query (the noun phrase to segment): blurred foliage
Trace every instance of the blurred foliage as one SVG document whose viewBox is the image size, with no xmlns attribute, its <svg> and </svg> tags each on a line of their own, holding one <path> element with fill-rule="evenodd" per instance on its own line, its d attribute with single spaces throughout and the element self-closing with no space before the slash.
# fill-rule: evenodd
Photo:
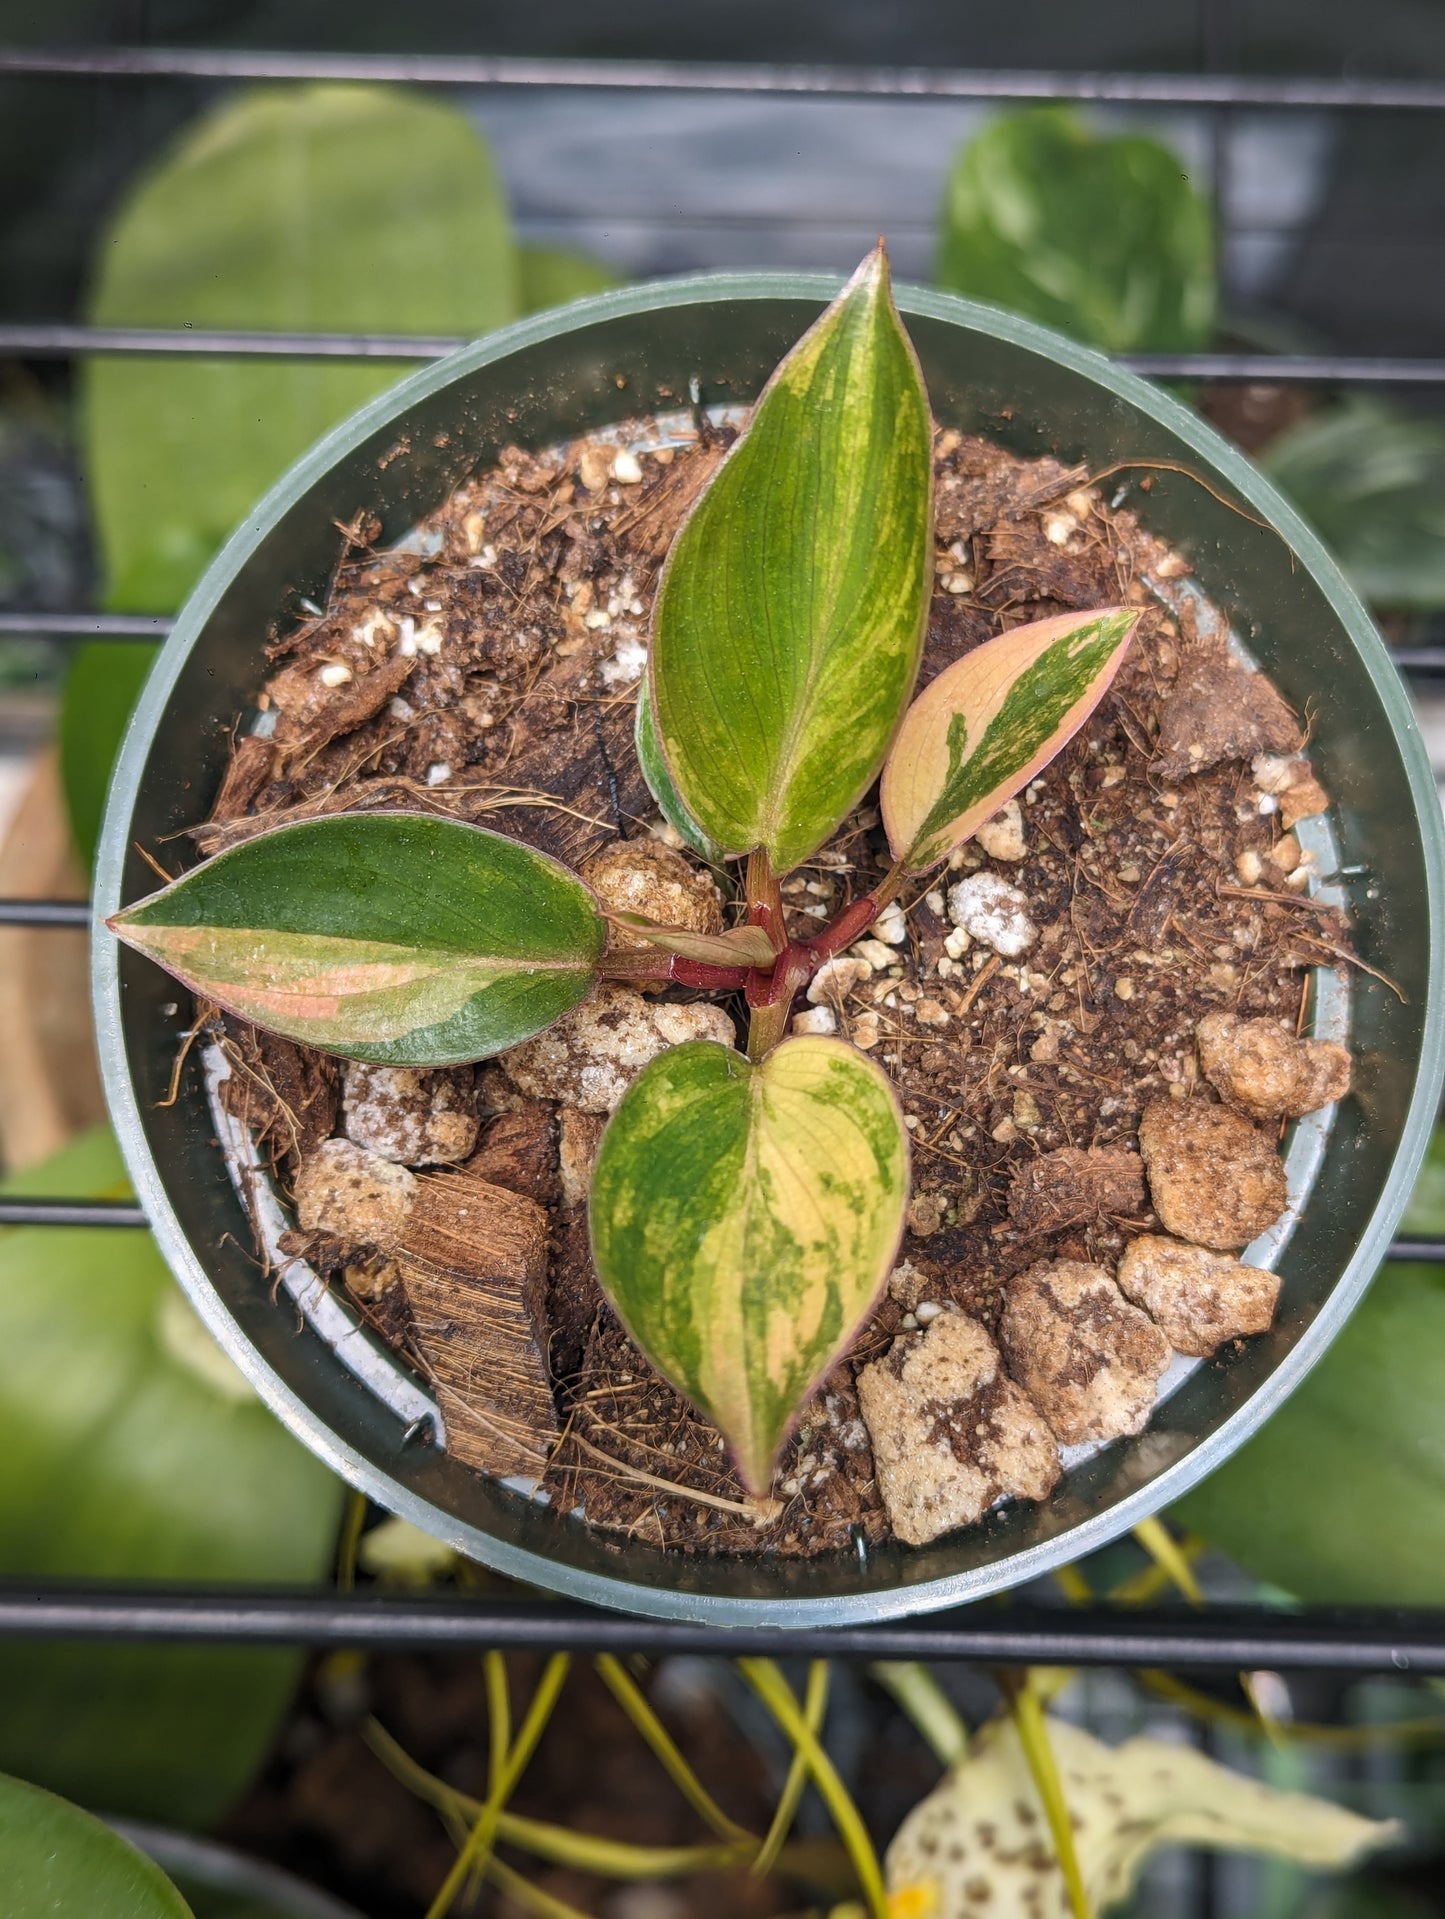
<svg viewBox="0 0 1445 1919">
<path fill-rule="evenodd" d="M 5 1919 L 192 1919 L 190 1907 L 157 1866 L 97 1819 L 36 1786 L 0 1775 L 0 1881 Z"/>
<path fill-rule="evenodd" d="M 312 1582 L 329 1570 L 342 1494 L 340 1483 L 285 1432 L 230 1366 L 174 1285 L 150 1235 L 132 1229 L 0 1229 L 0 1575 L 8 1577 L 279 1584 Z M 302 1656 L 287 1650 L 9 1643 L 0 1648 L 0 1765 L 106 1811 L 199 1825 L 218 1817 L 259 1765 L 290 1698 Z M 107 1129 L 97 1129 L 2 1188 L 66 1196 L 108 1196 L 126 1190 L 118 1151 Z"/>
<path fill-rule="evenodd" d="M 520 245 L 517 250 L 519 281 L 519 314 L 528 314 L 542 311 L 611 289 L 619 283 L 616 276 L 604 265 L 591 256 L 577 251 L 537 245 Z"/>
<path fill-rule="evenodd" d="M 1321 411 L 1273 441 L 1261 457 L 1262 467 L 1320 532 L 1360 595 L 1376 606 L 1431 611 L 1445 606 L 1445 426 L 1433 419 L 1411 418 L 1379 399 L 1357 396 Z"/>
<path fill-rule="evenodd" d="M 612 285 L 611 273 L 584 254 L 517 246 L 494 163 L 482 135 L 458 109 L 394 89 L 318 86 L 246 91 L 196 121 L 124 200 L 101 249 L 88 317 L 96 325 L 478 335 L 523 315 Z M 93 358 L 84 369 L 81 431 L 110 610 L 173 612 L 233 528 L 309 445 L 411 369 L 394 362 Z M 62 768 L 78 845 L 92 859 L 109 772 L 153 648 L 98 643 L 78 649 L 67 685 L 61 732 Z"/>
<path fill-rule="evenodd" d="M 935 279 L 950 290 L 1006 307 L 1107 351 L 1191 351 L 1207 345 L 1213 329 L 1216 304 L 1213 221 L 1208 201 L 1191 186 L 1176 155 L 1156 140 L 1137 136 L 1107 137 L 1095 133 L 1073 109 L 1051 106 L 1000 116 L 960 151 L 946 185 Z"/>
<path fill-rule="evenodd" d="M 1256 1436 L 1173 1509 L 1175 1517 L 1226 1551 L 1248 1572 L 1307 1602 L 1445 1606 L 1445 1267 L 1384 1265 L 1365 1298 L 1319 1363 Z M 1438 1129 L 1403 1230 L 1434 1236 L 1445 1234 L 1445 1129 Z"/>
</svg>

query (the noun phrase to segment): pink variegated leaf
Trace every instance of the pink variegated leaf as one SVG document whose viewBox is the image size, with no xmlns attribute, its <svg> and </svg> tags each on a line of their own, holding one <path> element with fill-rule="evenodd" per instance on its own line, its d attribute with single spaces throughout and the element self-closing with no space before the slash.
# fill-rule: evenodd
<svg viewBox="0 0 1445 1919">
<path fill-rule="evenodd" d="M 1052 760 L 1094 710 L 1112 681 L 1140 617 L 1134 608 L 1110 608 L 1053 617 L 1014 629 L 982 645 L 939 674 L 909 708 L 885 766 L 879 791 L 883 817 L 893 855 L 909 871 L 922 871 L 942 860 Z"/>
</svg>

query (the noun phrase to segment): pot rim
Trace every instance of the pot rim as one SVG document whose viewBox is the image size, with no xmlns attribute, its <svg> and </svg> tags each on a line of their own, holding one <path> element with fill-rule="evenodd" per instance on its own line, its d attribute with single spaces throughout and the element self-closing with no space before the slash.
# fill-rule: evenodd
<svg viewBox="0 0 1445 1919">
<path fill-rule="evenodd" d="M 1435 1124 L 1445 1065 L 1445 817 L 1406 688 L 1364 606 L 1314 532 L 1272 483 L 1212 427 L 1169 394 L 1090 348 L 1003 309 L 907 283 L 894 289 L 899 312 L 991 335 L 1052 360 L 1142 410 L 1191 448 L 1278 533 L 1329 603 L 1369 676 L 1394 734 L 1412 797 L 1428 896 L 1429 981 L 1422 1048 L 1397 1149 L 1365 1229 L 1316 1317 L 1245 1403 L 1184 1455 L 1099 1513 L 987 1567 L 862 1592 L 769 1598 L 668 1590 L 582 1569 L 482 1533 L 403 1486 L 335 1433 L 271 1368 L 231 1316 L 181 1228 L 146 1140 L 125 1053 L 118 945 L 102 922 L 119 908 L 132 799 L 145 770 L 156 727 L 192 647 L 253 549 L 326 471 L 359 444 L 458 378 L 533 345 L 617 317 L 716 302 L 832 299 L 844 277 L 818 273 L 726 272 L 655 282 L 596 295 L 501 328 L 404 378 L 325 435 L 276 483 L 238 526 L 194 587 L 165 642 L 128 725 L 109 789 L 95 872 L 92 931 L 92 988 L 102 1079 L 122 1155 L 161 1251 L 213 1334 L 282 1422 L 351 1486 L 498 1572 L 591 1603 L 632 1613 L 732 1626 L 843 1626 L 941 1610 L 1021 1584 L 1094 1551 L 1173 1502 L 1222 1463 L 1275 1412 L 1323 1354 L 1375 1276 L 1412 1191 Z"/>
</svg>

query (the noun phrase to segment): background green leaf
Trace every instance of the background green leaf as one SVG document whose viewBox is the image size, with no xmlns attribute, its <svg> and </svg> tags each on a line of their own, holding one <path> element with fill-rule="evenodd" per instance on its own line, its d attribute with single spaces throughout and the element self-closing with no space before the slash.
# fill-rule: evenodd
<svg viewBox="0 0 1445 1919">
<path fill-rule="evenodd" d="M 99 256 L 88 318 L 97 325 L 480 334 L 512 319 L 519 309 L 518 269 L 509 221 L 495 167 L 481 136 L 455 108 L 401 91 L 348 85 L 259 89 L 231 99 L 193 125 L 127 199 Z M 83 393 L 87 466 L 111 607 L 147 611 L 175 607 L 223 540 L 273 481 L 325 431 L 410 370 L 394 364 L 96 358 L 86 363 Z"/>
<path fill-rule="evenodd" d="M 1379 400 L 1358 395 L 1314 415 L 1272 442 L 1259 459 L 1265 470 L 1309 519 L 1332 549 L 1358 593 L 1378 606 L 1430 610 L 1445 607 L 1445 425 L 1434 419 L 1411 418 Z"/>
<path fill-rule="evenodd" d="M 230 848 L 108 922 L 116 933 L 208 999 L 285 1036 L 353 1058 L 422 1067 L 479 1060 L 529 1038 L 576 1005 L 593 985 L 607 933 L 592 893 L 578 878 L 546 855 L 485 829 L 431 814 L 342 814 L 276 828 Z"/>
<path fill-rule="evenodd" d="M 1100 137 L 1071 108 L 1051 105 L 998 117 L 960 152 L 946 186 L 935 278 L 943 287 L 1012 309 L 1107 351 L 1188 351 L 1206 346 L 1212 333 L 1216 303 L 1212 218 L 1208 203 L 1190 184 L 1177 155 L 1157 141 L 1139 136 Z"/>
<path fill-rule="evenodd" d="M 321 1579 L 330 1565 L 343 1488 L 254 1398 L 218 1388 L 174 1336 L 175 1314 L 189 1314 L 149 1234 L 131 1229 L 0 1229 L 0 1575 L 14 1578 L 301 1584 Z M 0 1649 L 0 1765 L 104 1810 L 198 1826 L 212 1821 L 248 1783 L 274 1735 L 300 1670 L 300 1654 L 284 1650 L 6 1643 Z M 3 1189 L 90 1198 L 125 1191 L 120 1156 L 107 1129 L 97 1129 Z"/>
<path fill-rule="evenodd" d="M 99 1820 L 50 1793 L 16 1779 L 0 1776 L 0 1891 L 5 1919 L 191 1919 L 191 1908 L 157 1866 Z"/>
<path fill-rule="evenodd" d="M 619 284 L 618 277 L 603 263 L 583 252 L 540 245 L 521 245 L 517 249 L 519 284 L 519 312 L 527 314 L 546 310 L 613 288 Z"/>
<path fill-rule="evenodd" d="M 631 1333 L 656 1367 L 718 1424 L 734 1451 L 746 1484 L 765 1493 L 776 1451 L 806 1397 L 853 1335 L 890 1267 L 901 1233 L 908 1183 L 908 1146 L 893 1091 L 880 1069 L 839 1040 L 802 1038 L 786 1041 L 757 1065 L 716 1042 L 692 1041 L 653 1060 L 629 1089 L 603 1136 L 589 1205 L 594 1258 L 601 1282 Z"/>
<path fill-rule="evenodd" d="M 85 867 L 93 865 L 111 772 L 128 721 L 159 648 L 150 642 L 94 642 L 84 643 L 75 650 L 65 680 L 58 727 L 61 776 L 72 833 Z"/>
<path fill-rule="evenodd" d="M 456 108 L 394 89 L 316 86 L 244 92 L 196 120 L 124 200 L 100 250 L 87 318 L 97 325 L 116 325 L 478 334 L 506 323 L 525 309 L 596 290 L 606 271 L 581 256 L 545 250 L 521 267 L 494 164 L 482 136 Z M 410 370 L 396 363 L 150 359 L 92 358 L 83 368 L 81 420 L 84 456 L 110 610 L 173 612 L 234 525 L 315 439 Z M 66 792 L 78 845 L 92 859 L 109 773 L 152 648 L 96 642 L 78 649 L 67 681 L 61 731 Z"/>
<path fill-rule="evenodd" d="M 1312 1603 L 1445 1606 L 1445 1268 L 1385 1264 L 1362 1303 L 1319 1363 L 1256 1437 L 1173 1509 L 1181 1522 L 1223 1548 L 1250 1573 Z M 1445 1132 L 1438 1130 L 1404 1230 L 1431 1235 L 1445 1234 Z"/>
<path fill-rule="evenodd" d="M 653 713 L 663 754 L 682 804 L 703 833 L 731 854 L 763 847 L 780 873 L 800 863 L 826 839 L 876 775 L 916 676 L 932 564 L 930 418 L 918 364 L 892 302 L 881 246 L 776 370 L 738 440 L 676 536 L 658 591 L 651 655 Z"/>
</svg>

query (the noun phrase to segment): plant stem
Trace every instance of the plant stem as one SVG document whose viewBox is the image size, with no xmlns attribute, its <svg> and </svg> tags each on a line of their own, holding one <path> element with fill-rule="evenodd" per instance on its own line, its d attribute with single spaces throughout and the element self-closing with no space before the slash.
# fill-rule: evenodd
<svg viewBox="0 0 1445 1919">
<path fill-rule="evenodd" d="M 487 1876 L 519 1906 L 539 1919 L 592 1919 L 590 1915 L 532 1884 L 520 1874 L 500 1860 L 493 1858 L 487 1863 Z"/>
<path fill-rule="evenodd" d="M 354 1588 L 359 1544 L 367 1510 L 366 1495 L 351 1489 L 347 1496 L 337 1555 L 336 1583 L 340 1591 L 349 1592 Z"/>
<path fill-rule="evenodd" d="M 772 870 L 766 850 L 759 848 L 749 854 L 745 877 L 745 895 L 751 923 L 762 927 L 772 941 L 776 953 L 781 954 L 788 942 L 779 880 Z"/>
<path fill-rule="evenodd" d="M 1003 1668 L 994 1675 L 1002 1691 L 1047 1820 L 1074 1919 L 1093 1919 L 1076 1851 L 1072 1821 L 1049 1738 L 1044 1710 L 1029 1674 Z"/>
<path fill-rule="evenodd" d="M 726 1815 L 704 1787 L 654 1711 L 649 1701 L 615 1656 L 605 1653 L 594 1660 L 595 1669 L 691 1806 L 724 1839 L 753 1843 L 753 1836 Z"/>
<path fill-rule="evenodd" d="M 968 1734 L 962 1718 L 926 1666 L 918 1662 L 877 1661 L 870 1664 L 869 1671 L 873 1678 L 888 1691 L 944 1767 L 950 1771 L 962 1763 L 967 1754 Z"/>
<path fill-rule="evenodd" d="M 1168 1577 L 1192 1606 L 1203 1607 L 1205 1603 L 1203 1593 L 1183 1549 L 1157 1517 L 1150 1517 L 1140 1522 L 1133 1528 L 1134 1536 L 1156 1564 Z"/>
<path fill-rule="evenodd" d="M 773 1868 L 791 1827 L 807 1777 L 808 1766 L 801 1748 L 795 1747 L 788 1774 L 768 1832 L 750 1870 L 754 1876 L 764 1876 Z M 810 1664 L 803 1711 L 806 1724 L 815 1737 L 821 1732 L 826 1709 L 829 1686 L 829 1669 L 826 1661 L 818 1660 Z"/>
<path fill-rule="evenodd" d="M 849 1855 L 868 1906 L 870 1919 L 888 1919 L 888 1898 L 877 1856 L 862 1817 L 818 1738 L 805 1719 L 792 1692 L 775 1663 L 770 1659 L 744 1658 L 737 1661 L 740 1670 L 804 1758 Z"/>
<path fill-rule="evenodd" d="M 491 1855 L 503 1806 L 529 1762 L 554 1707 L 570 1665 L 569 1655 L 556 1653 L 549 1660 L 515 1742 L 466 1843 L 429 1908 L 425 1919 L 445 1919 L 462 1885 L 474 1870 L 484 1870 Z"/>
</svg>

